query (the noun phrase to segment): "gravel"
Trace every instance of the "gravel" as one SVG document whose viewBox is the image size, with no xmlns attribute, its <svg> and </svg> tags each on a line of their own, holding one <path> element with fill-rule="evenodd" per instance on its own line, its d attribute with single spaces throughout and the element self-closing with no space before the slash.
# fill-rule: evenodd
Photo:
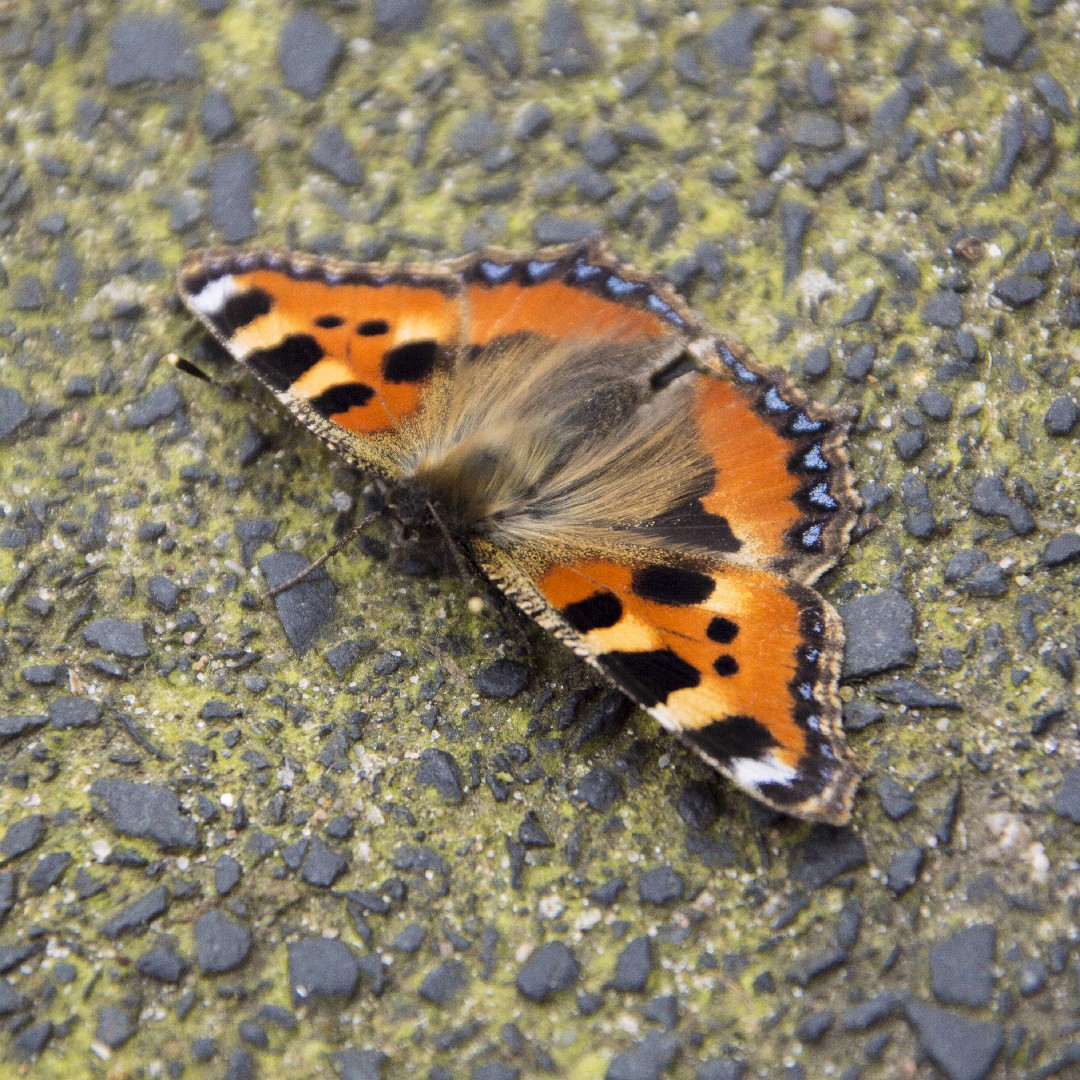
<svg viewBox="0 0 1080 1080">
<path fill-rule="evenodd" d="M 554 993 L 571 989 L 576 985 L 580 972 L 579 963 L 570 948 L 562 942 L 552 941 L 542 946 L 535 951 L 518 973 L 515 982 L 516 989 L 525 998 L 538 1003 L 547 1001 Z"/>
</svg>

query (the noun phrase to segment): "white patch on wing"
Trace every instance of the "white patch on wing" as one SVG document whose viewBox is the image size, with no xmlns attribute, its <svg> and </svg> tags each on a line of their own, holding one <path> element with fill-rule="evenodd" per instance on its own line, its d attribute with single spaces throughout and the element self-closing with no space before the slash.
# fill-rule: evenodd
<svg viewBox="0 0 1080 1080">
<path fill-rule="evenodd" d="M 770 783 L 788 784 L 794 781 L 798 775 L 796 769 L 778 762 L 771 755 L 765 759 L 758 759 L 742 757 L 733 757 L 725 764 L 738 783 L 747 788 L 754 788 Z"/>
<path fill-rule="evenodd" d="M 231 275 L 225 275 L 207 283 L 200 292 L 189 297 L 190 303 L 200 314 L 211 317 L 221 310 L 227 300 L 239 292 L 234 279 Z"/>
</svg>

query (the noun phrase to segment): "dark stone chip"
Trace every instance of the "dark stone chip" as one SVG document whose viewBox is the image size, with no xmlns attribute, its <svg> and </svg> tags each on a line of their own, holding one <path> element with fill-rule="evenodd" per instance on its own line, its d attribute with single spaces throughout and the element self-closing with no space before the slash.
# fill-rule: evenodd
<svg viewBox="0 0 1080 1080">
<path fill-rule="evenodd" d="M 744 1080 L 746 1073 L 746 1066 L 742 1061 L 727 1058 L 706 1062 L 699 1066 L 695 1074 L 695 1080 Z"/>
<path fill-rule="evenodd" d="M 804 240 L 813 220 L 813 211 L 803 203 L 788 199 L 780 203 L 780 220 L 781 236 L 784 242 L 783 281 L 785 285 L 790 285 L 798 276 L 802 268 Z"/>
<path fill-rule="evenodd" d="M 718 819 L 721 807 L 715 791 L 715 785 L 706 781 L 691 780 L 687 782 L 683 788 L 678 799 L 677 808 L 680 818 L 691 828 L 701 831 L 709 829 Z"/>
<path fill-rule="evenodd" d="M 795 848 L 792 854 L 790 875 L 796 883 L 808 889 L 821 888 L 843 874 L 865 865 L 867 860 L 866 851 L 862 838 L 849 830 L 820 825 L 814 827 L 806 839 Z"/>
<path fill-rule="evenodd" d="M 432 748 L 426 748 L 421 752 L 416 780 L 421 784 L 435 788 L 444 802 L 454 804 L 461 803 L 464 794 L 460 769 L 454 757 L 448 752 Z"/>
<path fill-rule="evenodd" d="M 424 978 L 417 992 L 426 1000 L 441 1007 L 448 1005 L 467 984 L 468 980 L 464 966 L 460 961 L 450 960 L 431 970 Z"/>
<path fill-rule="evenodd" d="M 787 977 L 789 981 L 803 987 L 807 986 L 815 979 L 835 969 L 843 964 L 847 957 L 846 949 L 836 947 L 809 955 L 796 964 L 788 973 Z"/>
<path fill-rule="evenodd" d="M 253 1056 L 246 1050 L 235 1050 L 229 1057 L 226 1069 L 223 1075 L 223 1080 L 255 1080 L 255 1065 Z"/>
<path fill-rule="evenodd" d="M 229 918 L 216 909 L 200 916 L 194 923 L 194 939 L 197 961 L 203 973 L 218 974 L 230 972 L 240 967 L 248 957 L 252 943 L 252 934 L 245 926 Z"/>
<path fill-rule="evenodd" d="M 962 708 L 961 703 L 955 699 L 944 697 L 914 679 L 896 679 L 892 683 L 874 688 L 874 694 L 879 699 L 913 708 L 941 708 L 958 710 Z"/>
<path fill-rule="evenodd" d="M 339 35 L 309 9 L 301 9 L 288 18 L 281 31 L 277 55 L 278 62 L 286 86 L 308 98 L 315 98 L 324 91 L 343 53 L 343 44 Z"/>
<path fill-rule="evenodd" d="M 49 723 L 58 730 L 62 731 L 67 728 L 89 728 L 96 727 L 102 719 L 102 706 L 91 698 L 73 698 L 68 693 L 49 702 Z"/>
<path fill-rule="evenodd" d="M 539 50 L 544 59 L 545 72 L 573 76 L 587 73 L 595 69 L 599 60 L 597 50 L 588 37 L 581 16 L 566 0 L 550 0 L 541 19 Z"/>
<path fill-rule="evenodd" d="M 930 388 L 920 393 L 916 399 L 916 403 L 925 415 L 931 419 L 941 421 L 946 420 L 952 415 L 952 403 L 950 398 L 937 388 Z"/>
<path fill-rule="evenodd" d="M 0 385 L 0 439 L 5 439 L 12 435 L 18 428 L 30 418 L 31 411 L 18 391 L 12 388 Z"/>
<path fill-rule="evenodd" d="M 660 1024 L 667 1030 L 673 1030 L 677 1025 L 679 1018 L 678 998 L 673 994 L 666 994 L 657 997 L 646 1003 L 642 1008 L 642 1014 L 644 1018 Z"/>
<path fill-rule="evenodd" d="M 604 229 L 600 223 L 588 219 L 564 217 L 549 213 L 543 213 L 536 218 L 533 225 L 534 238 L 542 245 L 570 243 L 577 243 L 600 235 Z"/>
<path fill-rule="evenodd" d="M 345 678 L 360 660 L 375 649 L 377 642 L 373 639 L 350 639 L 340 643 L 326 653 L 325 658 L 335 675 L 339 678 Z"/>
<path fill-rule="evenodd" d="M 803 372 L 807 379 L 821 378 L 827 374 L 831 365 L 831 356 L 827 346 L 819 346 L 810 350 L 803 362 Z"/>
<path fill-rule="evenodd" d="M 594 889 L 588 894 L 591 901 L 602 906 L 608 907 L 614 904 L 625 889 L 626 885 L 624 879 L 613 877 Z"/>
<path fill-rule="evenodd" d="M 18 857 L 30 851 L 38 845 L 44 837 L 46 829 L 46 821 L 43 815 L 35 814 L 24 817 L 10 825 L 0 843 L 0 854 L 8 861 Z"/>
<path fill-rule="evenodd" d="M 1080 534 L 1073 532 L 1066 532 L 1052 539 L 1046 546 L 1041 554 L 1040 559 L 1044 566 L 1051 567 L 1067 564 L 1080 558 Z"/>
<path fill-rule="evenodd" d="M 521 72 L 523 67 L 523 57 L 512 20 L 504 15 L 492 15 L 485 20 L 484 29 L 484 41 L 498 59 L 506 73 L 512 78 L 516 78 Z"/>
<path fill-rule="evenodd" d="M 234 531 L 240 544 L 240 550 L 241 560 L 246 568 L 253 564 L 256 553 L 259 547 L 273 538 L 278 528 L 278 523 L 270 518 L 241 519 L 234 525 Z"/>
<path fill-rule="evenodd" d="M 22 275 L 15 280 L 12 291 L 11 304 L 15 311 L 38 311 L 45 307 L 46 299 L 45 290 L 40 278 L 35 274 Z"/>
<path fill-rule="evenodd" d="M 22 1029 L 14 1039 L 12 1045 L 16 1058 L 27 1060 L 37 1057 L 46 1047 L 54 1032 L 54 1026 L 51 1020 L 46 1019 L 32 1024 Z"/>
<path fill-rule="evenodd" d="M 984 55 L 992 62 L 1006 66 L 1014 62 L 1030 39 L 1030 33 L 1012 6 L 1007 3 L 994 3 L 986 6 L 983 10 L 982 22 Z"/>
<path fill-rule="evenodd" d="M 512 124 L 511 133 L 514 138 L 523 141 L 537 137 L 549 129 L 553 120 L 553 114 L 550 108 L 544 102 L 532 101 L 525 104 L 517 113 Z"/>
<path fill-rule="evenodd" d="M 1080 825 L 1080 767 L 1073 767 L 1065 776 L 1061 786 L 1055 794 L 1053 800 L 1053 809 L 1060 815 L 1067 818 L 1075 824 Z"/>
<path fill-rule="evenodd" d="M 31 896 L 40 896 L 60 880 L 67 868 L 73 860 L 73 856 L 69 852 L 60 851 L 50 853 L 40 858 L 27 878 L 27 890 Z"/>
<path fill-rule="evenodd" d="M 339 1080 L 383 1080 L 383 1066 L 390 1060 L 384 1052 L 376 1050 L 359 1050 L 347 1049 L 331 1054 L 330 1059 L 339 1076 Z"/>
<path fill-rule="evenodd" d="M 226 243 L 234 244 L 252 238 L 257 230 L 254 203 L 254 191 L 258 181 L 258 160 L 253 152 L 245 148 L 237 148 L 225 154 L 212 164 L 209 185 L 209 211 L 211 223 L 218 229 Z"/>
<path fill-rule="evenodd" d="M 8 1016 L 26 1009 L 30 1004 L 30 1000 L 17 992 L 11 984 L 4 980 L 0 980 L 0 1016 Z"/>
<path fill-rule="evenodd" d="M 753 64 L 753 45 L 766 20 L 766 11 L 757 7 L 747 7 L 737 11 L 704 36 L 703 40 L 719 63 L 749 71 Z"/>
<path fill-rule="evenodd" d="M 403 929 L 394 940 L 393 947 L 396 951 L 411 955 L 417 953 L 422 946 L 426 936 L 426 932 L 423 927 L 416 923 L 412 923 Z"/>
<path fill-rule="evenodd" d="M 298 655 L 304 655 L 315 643 L 333 617 L 335 611 L 337 587 L 320 567 L 297 585 L 274 597 L 275 608 L 288 640 Z M 259 565 L 268 586 L 272 589 L 291 579 L 309 566 L 309 561 L 297 552 L 276 552 L 259 559 Z"/>
<path fill-rule="evenodd" d="M 474 680 L 477 690 L 482 694 L 489 697 L 505 699 L 513 698 L 528 686 L 531 671 L 521 663 L 506 659 L 500 659 L 493 662 L 477 673 Z"/>
<path fill-rule="evenodd" d="M 164 575 L 159 574 L 151 576 L 147 583 L 147 592 L 152 602 L 164 612 L 169 613 L 176 609 L 181 591 L 180 586 Z"/>
<path fill-rule="evenodd" d="M 894 667 L 910 663 L 916 656 L 916 646 L 912 636 L 914 624 L 914 609 L 904 595 L 892 588 L 860 596 L 840 606 L 840 615 L 845 627 L 846 644 L 843 673 L 843 678 L 854 678 L 885 671 Z"/>
<path fill-rule="evenodd" d="M 1007 494 L 1002 479 L 995 475 L 978 480 L 972 492 L 971 501 L 972 508 L 982 516 L 1008 518 L 1013 531 L 1020 535 L 1027 535 L 1035 530 L 1036 524 L 1030 510 L 1020 502 Z"/>
<path fill-rule="evenodd" d="M 553 846 L 553 842 L 544 828 L 537 814 L 533 811 L 528 811 L 518 828 L 518 840 L 525 848 L 549 848 Z"/>
<path fill-rule="evenodd" d="M 570 989 L 577 983 L 580 971 L 578 961 L 569 947 L 562 942 L 552 941 L 542 946 L 533 953 L 517 975 L 515 985 L 521 995 L 536 1003 L 544 1002 L 554 993 Z"/>
<path fill-rule="evenodd" d="M 1038 72 L 1032 76 L 1031 82 L 1039 97 L 1044 104 L 1061 119 L 1068 121 L 1072 119 L 1072 106 L 1070 102 L 1068 93 L 1058 80 L 1046 72 Z M 1055 222 L 1054 233 L 1060 235 Z"/>
<path fill-rule="evenodd" d="M 837 322 L 838 326 L 845 327 L 866 321 L 872 316 L 882 293 L 882 289 L 878 286 L 874 286 L 855 301 L 840 317 Z"/>
<path fill-rule="evenodd" d="M 886 886 L 895 897 L 901 896 L 917 882 L 925 857 L 925 851 L 920 847 L 912 847 L 896 853 L 892 858 L 886 877 Z"/>
<path fill-rule="evenodd" d="M 423 29 L 431 8 L 431 0 L 374 0 L 375 31 L 380 34 L 397 34 L 412 33 Z"/>
<path fill-rule="evenodd" d="M 653 952 L 651 940 L 645 935 L 634 938 L 624 947 L 617 960 L 614 975 L 610 983 L 611 988 L 621 992 L 642 992 L 645 988 L 653 965 Z"/>
<path fill-rule="evenodd" d="M 665 1032 L 651 1032 L 639 1043 L 629 1050 L 619 1054 L 612 1060 L 604 1075 L 604 1080 L 660 1080 L 669 1067 L 675 1062 L 680 1050 L 680 1044 L 677 1038 Z"/>
<path fill-rule="evenodd" d="M 95 811 L 108 819 L 115 830 L 121 835 L 152 840 L 164 848 L 198 848 L 200 841 L 199 832 L 194 822 L 181 812 L 179 800 L 170 789 L 161 785 L 137 783 L 123 779 L 100 779 L 91 784 L 90 795 Z"/>
<path fill-rule="evenodd" d="M 204 134 L 210 142 L 216 141 L 229 135 L 236 127 L 238 121 L 226 94 L 218 88 L 212 86 L 204 95 L 200 108 L 200 121 Z"/>
<path fill-rule="evenodd" d="M 925 323 L 943 329 L 954 329 L 960 326 L 963 320 L 963 310 L 960 298 L 956 293 L 948 290 L 940 290 L 927 300 L 922 310 L 922 318 Z"/>
<path fill-rule="evenodd" d="M 796 1026 L 796 1033 L 801 1042 L 813 1044 L 820 1041 L 835 1023 L 835 1014 L 828 1010 L 819 1010 L 809 1014 Z"/>
<path fill-rule="evenodd" d="M 131 1014 L 124 1009 L 114 1006 L 104 1006 L 100 1012 L 93 1037 L 111 1050 L 116 1050 L 123 1046 L 137 1031 L 137 1026 Z"/>
<path fill-rule="evenodd" d="M 917 456 L 925 448 L 927 437 L 925 431 L 917 429 L 903 432 L 895 437 L 894 444 L 897 454 L 902 460 L 907 461 Z"/>
<path fill-rule="evenodd" d="M 574 792 L 574 797 L 600 813 L 606 813 L 621 794 L 621 785 L 617 776 L 605 767 L 597 765 L 584 776 Z"/>
<path fill-rule="evenodd" d="M 976 1008 L 988 1005 L 992 998 L 994 977 L 993 972 L 996 932 L 993 924 L 979 923 L 961 930 L 931 948 L 929 955 L 931 986 L 935 997 L 945 1005 L 962 1005 Z"/>
<path fill-rule="evenodd" d="M 663 905 L 682 898 L 685 892 L 683 877 L 670 866 L 661 866 L 642 874 L 638 881 L 638 892 L 640 900 L 644 903 Z"/>
<path fill-rule="evenodd" d="M 989 1074 L 1004 1044 L 1005 1036 L 1003 1028 L 996 1022 L 975 1021 L 948 1011 L 918 1002 L 911 1002 L 906 1007 L 907 1017 L 915 1029 L 920 1048 L 941 1068 L 949 1080 L 984 1080 Z"/>
<path fill-rule="evenodd" d="M 364 171 L 355 151 L 339 125 L 333 124 L 320 127 L 315 134 L 308 152 L 308 160 L 318 168 L 323 170 L 346 186 L 358 186 L 364 181 Z"/>
<path fill-rule="evenodd" d="M 501 129 L 488 112 L 477 111 L 469 114 L 452 130 L 449 136 L 450 149 L 458 157 L 464 159 L 481 154 L 495 145 L 500 141 Z"/>
<path fill-rule="evenodd" d="M 123 87 L 142 82 L 165 84 L 178 78 L 191 79 L 197 72 L 194 55 L 184 42 L 180 20 L 172 16 L 139 15 L 124 18 L 115 24 L 110 35 L 110 51 L 105 68 L 105 80 L 111 87 Z"/>
<path fill-rule="evenodd" d="M 143 430 L 171 416 L 185 403 L 175 382 L 168 381 L 158 385 L 136 400 L 125 418 L 125 427 L 130 430 Z"/>
<path fill-rule="evenodd" d="M 175 984 L 179 982 L 190 966 L 178 952 L 167 946 L 156 946 L 139 956 L 134 963 L 140 974 L 164 983 Z"/>
<path fill-rule="evenodd" d="M 827 113 L 815 111 L 805 111 L 797 114 L 793 119 L 792 138 L 796 145 L 806 148 L 821 150 L 831 150 L 843 145 L 843 128 L 836 119 Z"/>
<path fill-rule="evenodd" d="M 1010 307 L 1017 308 L 1029 305 L 1045 293 L 1045 285 L 1040 279 L 1029 274 L 1021 274 L 1017 273 L 1006 277 L 994 283 L 994 294 Z"/>
<path fill-rule="evenodd" d="M 879 784 L 877 793 L 886 815 L 892 820 L 900 820 L 915 808 L 916 802 L 913 794 L 902 787 L 889 777 L 884 777 Z"/>
<path fill-rule="evenodd" d="M 111 940 L 130 930 L 137 929 L 148 924 L 167 910 L 167 894 L 164 886 L 158 886 L 125 907 L 115 916 L 104 923 L 101 928 L 103 935 Z M 101 890 L 95 887 L 94 892 Z"/>
<path fill-rule="evenodd" d="M 615 163 L 622 154 L 622 149 L 615 137 L 607 129 L 601 128 L 592 132 L 583 139 L 579 147 L 580 152 L 588 163 L 599 169 L 603 169 Z"/>
<path fill-rule="evenodd" d="M 348 866 L 348 862 L 344 855 L 330 847 L 318 838 L 313 838 L 308 846 L 301 870 L 301 878 L 308 884 L 323 888 L 329 888 L 344 874 Z"/>
<path fill-rule="evenodd" d="M 93 645 L 112 655 L 133 659 L 143 658 L 149 654 L 142 623 L 106 617 L 92 621 L 82 629 L 82 637 L 87 644 Z"/>
<path fill-rule="evenodd" d="M 1055 436 L 1064 436 L 1070 434 L 1080 419 L 1080 408 L 1070 397 L 1062 395 L 1052 401 L 1044 417 L 1044 425 L 1048 433 Z"/>
</svg>

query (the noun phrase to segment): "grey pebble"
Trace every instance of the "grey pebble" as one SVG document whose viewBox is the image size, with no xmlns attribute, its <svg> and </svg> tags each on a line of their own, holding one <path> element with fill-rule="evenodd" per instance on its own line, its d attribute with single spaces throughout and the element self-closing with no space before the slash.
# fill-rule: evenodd
<svg viewBox="0 0 1080 1080">
<path fill-rule="evenodd" d="M 395 34 L 412 33 L 422 29 L 429 15 L 431 7 L 431 0 L 375 0 L 374 7 L 375 30 L 379 34 Z"/>
<path fill-rule="evenodd" d="M 229 918 L 219 911 L 213 910 L 202 915 L 195 921 L 193 934 L 197 961 L 203 973 L 216 974 L 227 973 L 240 967 L 248 957 L 252 943 L 252 934 L 245 926 Z"/>
<path fill-rule="evenodd" d="M 748 71 L 753 66 L 753 45 L 766 20 L 766 11 L 757 7 L 747 7 L 736 11 L 723 22 L 704 36 L 703 40 L 719 63 Z"/>
<path fill-rule="evenodd" d="M 212 86 L 204 95 L 200 107 L 200 121 L 205 137 L 211 142 L 219 140 L 232 133 L 237 125 L 237 118 L 229 100 L 223 90 Z"/>
<path fill-rule="evenodd" d="M 45 835 L 46 823 L 44 815 L 34 814 L 22 818 L 10 825 L 0 843 L 0 855 L 9 861 L 29 852 L 41 842 Z"/>
<path fill-rule="evenodd" d="M 615 970 L 610 986 L 619 992 L 639 992 L 645 989 L 653 964 L 653 950 L 651 941 L 647 936 L 643 935 L 634 938 L 625 946 L 617 959 Z"/>
<path fill-rule="evenodd" d="M 137 1031 L 137 1026 L 132 1016 L 127 1010 L 114 1006 L 104 1006 L 100 1012 L 93 1037 L 111 1050 L 116 1050 L 123 1046 Z"/>
<path fill-rule="evenodd" d="M 838 829 L 826 826 L 815 826 L 807 837 L 792 851 L 790 876 L 798 884 L 810 890 L 823 887 L 841 875 L 866 864 L 867 857 L 864 843 L 860 836 L 847 829 Z"/>
<path fill-rule="evenodd" d="M 420 984 L 418 992 L 425 1000 L 442 1007 L 450 1003 L 467 984 L 468 980 L 463 964 L 456 960 L 450 960 L 429 971 Z"/>
<path fill-rule="evenodd" d="M 128 430 L 140 430 L 148 428 L 154 424 L 171 416 L 185 403 L 176 383 L 170 380 L 157 385 L 134 402 L 125 419 L 125 425 Z"/>
<path fill-rule="evenodd" d="M 616 775 L 603 766 L 596 766 L 580 781 L 573 796 L 598 812 L 605 813 L 621 794 L 621 783 Z"/>
<path fill-rule="evenodd" d="M 110 617 L 104 617 L 92 621 L 83 628 L 82 637 L 87 644 L 95 646 L 112 655 L 132 659 L 139 659 L 149 655 L 142 623 Z"/>
<path fill-rule="evenodd" d="M 346 186 L 358 186 L 364 181 L 364 171 L 354 149 L 338 124 L 322 125 L 316 132 L 308 151 L 308 160 L 316 167 L 324 171 Z"/>
<path fill-rule="evenodd" d="M 928 418 L 939 421 L 948 420 L 952 413 L 952 401 L 945 393 L 935 387 L 921 392 L 915 400 L 920 409 Z"/>
<path fill-rule="evenodd" d="M 1071 769 L 1067 772 L 1061 786 L 1054 795 L 1052 805 L 1055 812 L 1071 821 L 1075 824 L 1080 825 L 1080 766 Z"/>
<path fill-rule="evenodd" d="M 329 624 L 335 612 L 337 587 L 321 567 L 295 586 L 274 597 L 275 609 L 289 642 L 298 655 L 302 656 L 312 647 Z M 272 589 L 289 580 L 309 566 L 309 561 L 297 552 L 277 552 L 261 558 L 258 565 L 268 586 Z"/>
<path fill-rule="evenodd" d="M 670 866 L 661 866 L 642 874 L 638 880 L 638 890 L 639 898 L 642 902 L 661 906 L 682 898 L 685 892 L 685 886 L 682 876 Z"/>
<path fill-rule="evenodd" d="M 892 820 L 900 820 L 914 809 L 916 804 L 914 796 L 890 777 L 885 777 L 879 782 L 877 793 L 883 809 L 888 817 Z"/>
<path fill-rule="evenodd" d="M 1043 295 L 1045 291 L 1045 285 L 1039 278 L 1030 274 L 1018 273 L 1006 277 L 995 282 L 993 286 L 994 294 L 1012 308 L 1020 308 L 1030 304 Z"/>
<path fill-rule="evenodd" d="M 1073 532 L 1066 532 L 1050 540 L 1039 557 L 1044 566 L 1051 567 L 1067 564 L 1080 558 L 1080 534 Z"/>
<path fill-rule="evenodd" d="M 59 881 L 73 860 L 73 856 L 67 851 L 58 851 L 42 856 L 37 862 L 27 877 L 27 891 L 32 896 L 40 896 Z"/>
<path fill-rule="evenodd" d="M 161 982 L 175 985 L 179 982 L 190 966 L 176 950 L 164 944 L 152 948 L 138 957 L 135 962 L 136 970 L 143 975 Z"/>
<path fill-rule="evenodd" d="M 937 693 L 914 679 L 896 679 L 892 682 L 882 686 L 875 687 L 873 692 L 879 699 L 906 706 L 913 709 L 932 708 L 940 708 L 956 710 L 962 708 L 961 703 L 955 699 L 946 697 Z"/>
<path fill-rule="evenodd" d="M 363 657 L 370 654 L 377 646 L 376 639 L 348 639 L 335 646 L 326 653 L 324 658 L 338 678 L 345 678 Z"/>
<path fill-rule="evenodd" d="M 0 439 L 5 439 L 14 434 L 16 430 L 30 418 L 31 411 L 19 392 L 13 388 L 0 385 Z"/>
<path fill-rule="evenodd" d="M 1044 425 L 1048 433 L 1054 436 L 1065 436 L 1071 434 L 1080 417 L 1080 408 L 1072 398 L 1062 395 L 1052 401 L 1044 417 Z"/>
<path fill-rule="evenodd" d="M 238 860 L 228 853 L 222 853 L 215 863 L 215 889 L 220 897 L 227 895 L 240 883 L 242 875 L 242 866 Z"/>
<path fill-rule="evenodd" d="M 319 838 L 313 838 L 308 846 L 301 870 L 301 878 L 308 884 L 323 888 L 329 888 L 344 874 L 348 866 L 348 862 L 344 855 L 332 848 Z"/>
<path fill-rule="evenodd" d="M 225 242 L 231 244 L 250 239 L 257 231 L 254 204 L 254 191 L 258 181 L 258 160 L 251 150 L 238 147 L 217 159 L 211 167 L 209 187 L 209 211 L 211 223 L 220 231 Z"/>
<path fill-rule="evenodd" d="M 44 286 L 40 278 L 32 273 L 18 277 L 14 282 L 11 299 L 11 305 L 14 310 L 21 311 L 39 311 L 45 306 L 46 298 Z"/>
<path fill-rule="evenodd" d="M 595 47 L 588 36 L 581 16 L 567 0 L 549 0 L 541 20 L 539 50 L 544 59 L 544 70 L 548 73 L 560 73 L 568 76 L 581 75 L 592 71 L 596 68 L 599 58 Z"/>
<path fill-rule="evenodd" d="M 565 217 L 550 213 L 545 213 L 538 216 L 533 223 L 533 234 L 538 243 L 544 245 L 580 242 L 603 233 L 602 225 L 589 219 Z"/>
<path fill-rule="evenodd" d="M 152 575 L 147 584 L 147 592 L 152 602 L 164 612 L 169 613 L 175 610 L 180 594 L 180 586 L 164 575 Z"/>
<path fill-rule="evenodd" d="M 991 923 L 978 923 L 961 930 L 933 946 L 929 953 L 929 962 L 931 985 L 934 995 L 941 1003 L 948 1005 L 962 1005 L 975 1008 L 989 1005 L 993 991 L 993 967 L 997 933 Z"/>
<path fill-rule="evenodd" d="M 1034 519 L 1027 507 L 1009 495 L 1005 490 L 1003 480 L 997 476 L 989 476 L 979 480 L 972 491 L 971 506 L 978 514 L 988 517 L 1003 517 L 1008 519 L 1014 532 L 1020 535 L 1026 535 L 1034 531 L 1036 526 Z"/>
<path fill-rule="evenodd" d="M 52 727 L 59 730 L 77 727 L 86 727 L 95 726 L 100 722 L 102 714 L 102 706 L 93 699 L 68 695 L 62 695 L 49 703 L 49 720 Z"/>
<path fill-rule="evenodd" d="M 925 851 L 920 847 L 911 847 L 895 853 L 890 863 L 886 877 L 886 886 L 894 897 L 899 897 L 916 884 L 917 880 L 925 859 Z"/>
<path fill-rule="evenodd" d="M 553 120 L 553 114 L 550 108 L 545 102 L 531 101 L 522 106 L 515 115 L 511 127 L 511 133 L 514 138 L 520 140 L 527 140 L 538 137 L 549 129 Z"/>
<path fill-rule="evenodd" d="M 666 1032 L 651 1032 L 634 1047 L 617 1055 L 611 1062 L 604 1075 L 604 1080 L 661 1080 L 662 1076 L 675 1061 L 680 1051 L 680 1043 L 676 1037 Z"/>
<path fill-rule="evenodd" d="M 343 44 L 339 35 L 311 10 L 304 8 L 291 15 L 282 28 L 279 40 L 277 58 L 286 86 L 308 98 L 315 98 L 324 91 L 343 54 Z"/>
<path fill-rule="evenodd" d="M 991 61 L 1006 66 L 1014 62 L 1030 38 L 1030 33 L 1012 6 L 1007 3 L 993 3 L 986 6 L 983 10 L 982 22 L 984 55 Z"/>
<path fill-rule="evenodd" d="M 526 666 L 516 661 L 505 659 L 499 659 L 486 666 L 475 677 L 474 681 L 478 691 L 488 697 L 504 699 L 512 698 L 525 689 L 529 682 L 530 672 Z"/>
<path fill-rule="evenodd" d="M 808 148 L 822 150 L 834 149 L 843 144 L 843 129 L 837 120 L 826 113 L 812 111 L 797 114 L 793 120 L 792 138 L 796 145 Z"/>
<path fill-rule="evenodd" d="M 996 1022 L 971 1020 L 963 1016 L 919 1002 L 911 1002 L 906 1007 L 907 1015 L 916 1032 L 920 1048 L 941 1068 L 949 1080 L 981 1080 L 988 1076 L 1005 1042 L 1004 1029 Z"/>
<path fill-rule="evenodd" d="M 175 793 L 163 785 L 148 783 L 138 783 L 124 779 L 99 779 L 92 784 L 90 790 L 92 804 L 96 812 L 106 818 L 117 832 L 125 836 L 151 840 L 166 849 L 182 848 L 193 849 L 199 847 L 200 839 L 198 828 L 193 820 L 181 812 L 180 802 Z"/>
<path fill-rule="evenodd" d="M 553 941 L 542 946 L 533 953 L 519 972 L 515 980 L 515 987 L 521 995 L 535 1002 L 544 1002 L 554 993 L 570 989 L 577 983 L 580 972 L 579 964 L 571 949 L 565 943 Z"/>
<path fill-rule="evenodd" d="M 954 329 L 960 326 L 963 320 L 963 308 L 960 298 L 956 293 L 949 290 L 939 290 L 926 301 L 922 310 L 922 320 L 929 325 L 944 329 Z"/>
<path fill-rule="evenodd" d="M 106 938 L 114 939 L 129 931 L 145 926 L 167 911 L 168 898 L 165 886 L 158 886 L 123 908 L 114 916 L 102 924 L 101 931 Z"/>
<path fill-rule="evenodd" d="M 855 598 L 840 606 L 840 615 L 844 624 L 847 644 L 844 657 L 843 678 L 854 678 L 885 671 L 911 662 L 916 657 L 916 646 L 912 636 L 914 625 L 914 609 L 905 596 L 896 590 L 887 589 Z"/>
<path fill-rule="evenodd" d="M 110 35 L 110 51 L 105 68 L 105 80 L 111 87 L 123 87 L 142 82 L 165 84 L 180 78 L 193 79 L 197 72 L 194 54 L 185 44 L 180 20 L 173 16 L 138 15 L 125 18 L 114 25 Z"/>
</svg>

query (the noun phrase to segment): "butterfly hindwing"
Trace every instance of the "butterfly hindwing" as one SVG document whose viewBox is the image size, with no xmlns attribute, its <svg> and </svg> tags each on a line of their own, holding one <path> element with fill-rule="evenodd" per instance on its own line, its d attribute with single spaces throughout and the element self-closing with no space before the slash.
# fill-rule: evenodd
<svg viewBox="0 0 1080 1080">
<path fill-rule="evenodd" d="M 625 558 L 554 562 L 525 578 L 520 567 L 537 564 L 535 555 L 496 552 L 482 545 L 477 551 L 486 571 L 507 594 L 591 662 L 628 695 L 748 793 L 786 813 L 831 822 L 846 820 L 859 773 L 842 739 L 839 700 L 836 687 L 842 632 L 835 610 L 813 590 L 769 572 L 734 564 L 692 565 L 684 561 L 628 564 Z"/>
</svg>

